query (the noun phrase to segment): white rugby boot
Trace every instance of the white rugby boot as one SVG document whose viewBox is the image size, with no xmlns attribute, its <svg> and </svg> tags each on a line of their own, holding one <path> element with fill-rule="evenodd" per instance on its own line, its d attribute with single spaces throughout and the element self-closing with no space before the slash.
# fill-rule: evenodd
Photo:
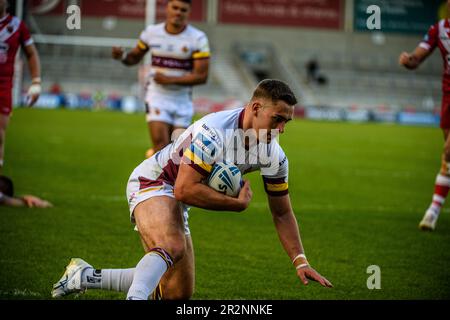
<svg viewBox="0 0 450 320">
<path fill-rule="evenodd" d="M 429 209 L 428 209 L 425 214 L 423 218 L 419 224 L 419 229 L 420 229 L 424 231 L 434 231 L 436 227 L 437 219 L 438 221 L 439 214 L 434 211 L 435 210 Z"/>
<path fill-rule="evenodd" d="M 82 274 L 84 270 L 89 268 L 93 268 L 90 264 L 79 258 L 72 258 L 67 266 L 65 271 L 63 275 L 58 282 L 53 285 L 52 296 L 54 298 L 59 298 L 65 296 L 69 294 L 83 292 L 87 289 L 81 287 L 82 278 Z"/>
</svg>

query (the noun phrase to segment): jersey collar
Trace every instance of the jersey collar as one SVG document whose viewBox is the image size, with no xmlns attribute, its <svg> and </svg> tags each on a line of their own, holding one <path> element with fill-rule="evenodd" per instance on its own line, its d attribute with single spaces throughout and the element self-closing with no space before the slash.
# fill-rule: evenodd
<svg viewBox="0 0 450 320">
<path fill-rule="evenodd" d="M 173 33 L 168 31 L 167 26 L 167 24 L 164 24 L 164 29 L 167 34 L 174 35 L 178 35 L 184 32 L 186 29 L 188 25 L 188 24 L 185 25 L 182 30 L 177 33 Z"/>
</svg>

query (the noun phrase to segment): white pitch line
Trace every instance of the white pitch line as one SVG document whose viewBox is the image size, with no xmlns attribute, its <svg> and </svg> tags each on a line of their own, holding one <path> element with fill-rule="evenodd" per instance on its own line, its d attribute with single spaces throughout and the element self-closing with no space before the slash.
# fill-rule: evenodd
<svg viewBox="0 0 450 320">
<path fill-rule="evenodd" d="M 30 297 L 28 296 L 39 297 L 43 296 L 39 293 L 31 291 L 27 289 L 22 289 L 24 290 L 18 289 L 14 289 L 11 291 L 0 291 L 0 295 L 16 296 L 20 296 L 24 297 L 25 296 Z"/>
</svg>

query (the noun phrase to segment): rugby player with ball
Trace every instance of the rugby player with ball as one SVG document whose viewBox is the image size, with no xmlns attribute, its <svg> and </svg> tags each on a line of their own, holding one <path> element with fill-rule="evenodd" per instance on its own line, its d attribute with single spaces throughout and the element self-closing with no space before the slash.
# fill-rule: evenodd
<svg viewBox="0 0 450 320">
<path fill-rule="evenodd" d="M 52 296 L 58 297 L 92 288 L 127 292 L 128 300 L 167 299 L 190 299 L 194 291 L 195 272 L 193 246 L 188 221 L 188 208 L 192 206 L 210 210 L 242 212 L 247 208 L 253 197 L 249 182 L 245 180 L 240 190 L 236 185 L 240 182 L 240 174 L 260 170 L 274 223 L 281 243 L 291 261 L 299 279 L 306 285 L 309 280 L 318 281 L 323 287 L 332 287 L 331 283 L 311 267 L 305 255 L 296 218 L 291 205 L 288 188 L 288 161 L 276 138 L 278 133 L 283 133 L 287 122 L 292 119 L 297 100 L 288 85 L 278 80 L 266 79 L 259 83 L 246 107 L 209 114 L 195 122 L 173 142 L 136 167 L 128 180 L 127 195 L 131 220 L 139 232 L 146 253 L 133 269 L 95 269 L 82 259 L 76 258 L 71 260 L 62 277 L 53 287 Z M 211 188 L 226 181 L 231 189 L 239 189 L 239 193 L 234 197 L 224 192 L 219 192 Z M 241 172 L 237 175 L 236 167 Z"/>
</svg>

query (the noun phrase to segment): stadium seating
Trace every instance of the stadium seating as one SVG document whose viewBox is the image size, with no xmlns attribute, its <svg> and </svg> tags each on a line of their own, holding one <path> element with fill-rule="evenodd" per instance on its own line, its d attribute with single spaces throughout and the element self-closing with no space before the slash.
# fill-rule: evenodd
<svg viewBox="0 0 450 320">
<path fill-rule="evenodd" d="M 291 28 L 247 27 L 224 25 L 201 24 L 197 25 L 208 34 L 213 54 L 208 85 L 197 87 L 194 91 L 194 98 L 206 98 L 218 101 L 233 98 L 243 101 L 248 97 L 248 93 L 262 77 L 279 78 L 288 82 L 301 98 L 301 103 L 306 106 L 353 107 L 371 108 L 381 106 L 385 106 L 395 110 L 406 108 L 421 110 L 431 110 L 440 103 L 440 77 L 442 70 L 441 57 L 436 53 L 416 71 L 408 71 L 398 66 L 398 56 L 400 51 L 412 51 L 420 40 L 420 36 L 383 35 L 375 40 L 373 34 Z M 142 95 L 138 81 L 138 69 L 121 67 L 110 58 L 110 49 L 106 46 L 74 46 L 38 43 L 44 74 L 44 90 L 57 81 L 66 92 L 90 92 L 96 90 L 123 95 Z M 305 64 L 312 58 L 316 59 L 319 65 L 319 71 L 327 80 L 327 84 L 323 85 L 307 82 Z M 139 25 L 122 23 L 124 27 L 116 36 L 123 37 L 127 28 L 132 31 L 131 37 L 138 33 Z M 94 26 L 101 23 L 93 20 L 87 22 Z M 103 36 L 111 37 L 116 34 L 104 32 Z M 85 28 L 91 30 L 96 28 Z"/>
</svg>

